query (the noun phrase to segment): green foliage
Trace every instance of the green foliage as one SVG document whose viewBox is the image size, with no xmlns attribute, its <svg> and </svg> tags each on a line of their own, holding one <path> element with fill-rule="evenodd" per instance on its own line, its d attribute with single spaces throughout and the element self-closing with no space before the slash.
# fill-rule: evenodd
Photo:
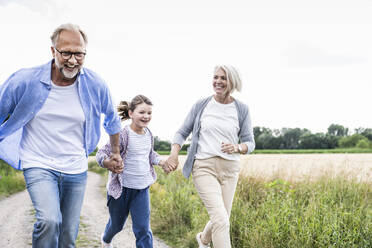
<svg viewBox="0 0 372 248">
<path fill-rule="evenodd" d="M 8 196 L 14 193 L 21 191 L 25 189 L 25 183 L 23 175 L 23 173 L 14 169 L 3 161 L 1 159 L 0 162 L 0 197 L 3 196 Z"/>
<path fill-rule="evenodd" d="M 107 173 L 107 169 L 100 167 L 96 161 L 92 161 L 88 163 L 88 170 L 102 175 L 106 173 Z"/>
<path fill-rule="evenodd" d="M 167 141 L 162 141 L 159 137 L 155 136 L 154 139 L 154 150 L 157 151 L 170 151 L 171 147 L 171 143 Z"/>
<path fill-rule="evenodd" d="M 94 151 L 90 154 L 88 155 L 91 156 L 96 156 L 97 150 L 98 152 L 98 147 L 96 147 Z"/>
<path fill-rule="evenodd" d="M 283 128 L 279 131 L 278 129 L 273 130 L 263 127 L 254 127 L 253 129 L 256 145 L 256 149 L 331 149 L 341 147 L 356 147 L 357 139 L 353 144 L 348 144 L 356 137 L 350 138 L 356 134 L 348 136 L 349 131 L 348 128 L 338 124 L 331 124 L 326 133 L 318 133 L 312 134 L 309 129 L 293 128 Z M 361 137 L 363 137 L 372 141 L 372 128 L 359 128 L 354 131 Z M 361 144 L 365 146 L 365 143 Z"/>
<path fill-rule="evenodd" d="M 290 183 L 279 179 L 270 182 L 266 182 L 252 178 L 240 178 L 236 193 L 231 215 L 231 238 L 233 247 L 276 247 L 280 248 L 295 247 L 372 247 L 372 185 L 365 183 L 357 183 L 341 178 L 331 180 L 326 178 L 313 182 Z M 201 231 L 208 220 L 207 214 L 195 190 L 191 179 L 184 179 L 178 170 L 172 174 L 167 176 L 159 172 L 159 181 L 151 189 L 152 213 L 152 226 L 155 233 L 175 247 L 196 247 L 195 234 Z"/>
<path fill-rule="evenodd" d="M 372 128 L 359 128 L 355 129 L 355 132 L 362 135 L 368 139 L 370 141 L 372 141 Z"/>
<path fill-rule="evenodd" d="M 167 141 L 164 141 L 159 138 L 160 137 L 155 136 L 154 139 L 154 150 L 158 152 L 166 152 L 171 150 L 171 142 Z M 184 144 L 181 149 L 181 151 L 183 151 L 186 155 L 186 152 L 190 144 Z"/>
<path fill-rule="evenodd" d="M 174 172 L 168 175 L 164 174 L 160 169 L 156 167 L 158 178 L 157 182 L 152 185 L 150 189 L 151 195 L 152 212 L 151 216 L 152 220 L 151 223 L 154 234 L 167 241 L 172 247 L 188 247 L 193 248 L 197 246 L 195 239 L 196 231 L 200 231 L 208 220 L 208 216 L 205 209 L 202 204 L 194 187 L 191 180 L 185 179 L 179 171 Z"/>
<path fill-rule="evenodd" d="M 362 139 L 358 141 L 356 145 L 357 148 L 365 149 L 370 148 L 372 148 L 372 143 L 366 139 Z"/>
<path fill-rule="evenodd" d="M 155 151 L 160 155 L 170 155 L 170 151 Z M 179 155 L 185 155 L 188 153 L 186 151 L 180 150 Z"/>
<path fill-rule="evenodd" d="M 328 128 L 328 134 L 334 136 L 343 137 L 348 135 L 348 128 L 345 128 L 344 126 L 337 124 L 331 124 Z"/>
<path fill-rule="evenodd" d="M 339 143 L 339 147 L 348 148 L 352 147 L 356 147 L 357 143 L 361 140 L 366 140 L 364 141 L 368 142 L 368 139 L 362 135 L 360 134 L 353 134 L 353 135 L 341 138 L 338 143 Z"/>
</svg>

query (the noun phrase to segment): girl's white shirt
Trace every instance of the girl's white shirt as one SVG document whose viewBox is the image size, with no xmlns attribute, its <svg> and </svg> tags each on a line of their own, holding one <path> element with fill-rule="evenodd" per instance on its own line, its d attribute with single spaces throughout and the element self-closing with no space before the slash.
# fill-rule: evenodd
<svg viewBox="0 0 372 248">
<path fill-rule="evenodd" d="M 154 179 L 151 173 L 150 169 L 150 165 L 149 156 L 151 149 L 151 136 L 145 127 L 145 134 L 138 134 L 132 130 L 129 125 L 128 130 L 128 140 L 127 151 L 126 156 L 124 161 L 123 180 L 124 187 L 135 189 L 143 189 L 154 183 Z"/>
</svg>

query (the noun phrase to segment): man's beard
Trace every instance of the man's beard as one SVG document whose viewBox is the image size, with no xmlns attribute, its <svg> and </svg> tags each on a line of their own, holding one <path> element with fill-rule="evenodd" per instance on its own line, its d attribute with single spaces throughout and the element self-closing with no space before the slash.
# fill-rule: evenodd
<svg viewBox="0 0 372 248">
<path fill-rule="evenodd" d="M 81 65 L 75 65 L 74 69 L 73 71 L 69 71 L 66 69 L 64 68 L 69 67 L 64 64 L 61 65 L 56 59 L 55 61 L 56 65 L 59 71 L 60 71 L 64 78 L 69 79 L 73 79 L 79 72 L 81 67 L 79 66 Z"/>
</svg>

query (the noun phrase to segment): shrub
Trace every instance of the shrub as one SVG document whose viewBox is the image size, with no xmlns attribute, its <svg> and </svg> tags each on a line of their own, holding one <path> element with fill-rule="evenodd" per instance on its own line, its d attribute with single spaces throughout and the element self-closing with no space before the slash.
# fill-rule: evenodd
<svg viewBox="0 0 372 248">
<path fill-rule="evenodd" d="M 358 141 L 356 145 L 357 149 L 358 148 L 366 149 L 372 147 L 372 143 L 370 142 L 366 139 L 362 139 Z"/>
<path fill-rule="evenodd" d="M 362 135 L 360 134 L 353 134 L 353 135 L 341 138 L 339 141 L 339 147 L 348 148 L 352 147 L 356 147 L 357 143 L 361 140 L 364 140 L 368 142 L 368 139 Z"/>
</svg>

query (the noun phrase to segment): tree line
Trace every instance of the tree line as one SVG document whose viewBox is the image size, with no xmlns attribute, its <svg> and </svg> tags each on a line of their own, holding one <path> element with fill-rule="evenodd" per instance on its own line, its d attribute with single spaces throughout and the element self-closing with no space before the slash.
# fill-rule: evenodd
<svg viewBox="0 0 372 248">
<path fill-rule="evenodd" d="M 353 135 L 348 128 L 338 124 L 331 124 L 328 128 L 326 133 L 312 133 L 309 129 L 303 128 L 292 128 L 272 129 L 264 127 L 254 127 L 253 129 L 256 145 L 256 149 L 323 149 L 346 148 L 372 148 L 372 128 L 358 128 L 354 130 Z M 158 151 L 169 151 L 171 146 L 170 142 L 161 140 L 159 137 L 155 137 L 154 149 Z M 187 150 L 188 145 L 184 145 L 181 150 Z"/>
</svg>

